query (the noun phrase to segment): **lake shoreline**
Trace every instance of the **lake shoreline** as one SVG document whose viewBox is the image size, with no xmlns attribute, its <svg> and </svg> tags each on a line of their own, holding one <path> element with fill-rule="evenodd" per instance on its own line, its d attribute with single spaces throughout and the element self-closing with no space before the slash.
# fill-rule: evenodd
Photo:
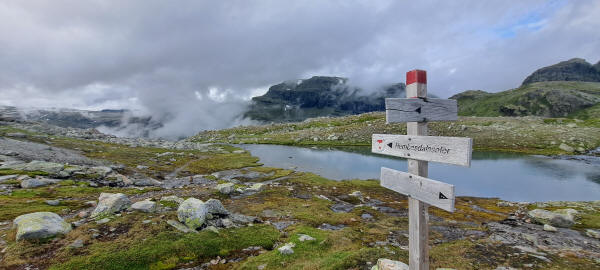
<svg viewBox="0 0 600 270">
<path fill-rule="evenodd" d="M 473 138 L 473 150 L 512 152 L 527 154 L 556 155 L 573 155 L 587 153 L 595 153 L 594 149 L 600 147 L 600 123 L 597 119 L 583 120 L 560 118 L 529 117 L 461 117 L 455 122 L 433 122 L 429 124 L 429 131 L 431 136 L 465 137 Z M 406 124 L 399 123 L 391 124 L 385 124 L 385 112 L 374 112 L 357 115 L 334 117 L 324 117 L 308 119 L 302 122 L 292 123 L 278 123 L 253 126 L 243 126 L 220 130 L 204 131 L 186 140 L 207 143 L 228 143 L 237 144 L 241 143 L 290 145 L 295 146 L 370 146 L 372 134 L 406 134 Z"/>
</svg>

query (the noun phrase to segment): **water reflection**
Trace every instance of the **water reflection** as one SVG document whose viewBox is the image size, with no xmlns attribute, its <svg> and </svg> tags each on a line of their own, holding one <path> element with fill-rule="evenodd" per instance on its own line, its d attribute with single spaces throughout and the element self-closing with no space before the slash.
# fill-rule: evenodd
<svg viewBox="0 0 600 270">
<path fill-rule="evenodd" d="M 429 177 L 456 185 L 456 194 L 485 197 L 499 197 L 507 200 L 518 201 L 584 200 L 600 200 L 600 167 L 579 161 L 554 159 L 546 157 L 494 152 L 474 152 L 471 168 L 438 163 L 430 163 Z M 267 166 L 295 169 L 301 171 L 313 172 L 328 178 L 340 180 L 347 179 L 378 179 L 381 166 L 405 171 L 407 168 L 406 159 L 385 156 L 371 153 L 369 147 L 317 148 L 308 148 L 272 145 L 241 145 L 262 161 Z"/>
</svg>

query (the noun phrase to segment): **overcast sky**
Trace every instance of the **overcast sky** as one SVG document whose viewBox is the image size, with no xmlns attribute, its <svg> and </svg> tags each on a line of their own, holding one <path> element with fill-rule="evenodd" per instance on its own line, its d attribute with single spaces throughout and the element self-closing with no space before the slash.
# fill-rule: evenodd
<svg viewBox="0 0 600 270">
<path fill-rule="evenodd" d="M 538 68 L 578 56 L 595 64 L 600 58 L 600 1 L 323 1 L 173 1 L 131 0 L 125 1 L 1 0 L 0 8 L 0 105 L 66 107 L 86 109 L 127 108 L 158 116 L 169 114 L 173 120 L 165 132 L 193 133 L 198 130 L 231 126 L 251 96 L 263 94 L 270 85 L 286 80 L 321 75 L 349 77 L 351 84 L 370 89 L 378 85 L 404 81 L 406 71 L 416 68 L 428 70 L 429 91 L 443 98 L 468 89 L 481 89 L 494 92 L 517 87 L 527 75 Z"/>
</svg>

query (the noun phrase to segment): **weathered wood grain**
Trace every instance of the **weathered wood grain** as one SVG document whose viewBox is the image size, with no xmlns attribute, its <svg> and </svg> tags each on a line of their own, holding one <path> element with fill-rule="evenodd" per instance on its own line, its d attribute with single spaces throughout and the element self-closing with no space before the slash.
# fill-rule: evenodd
<svg viewBox="0 0 600 270">
<path fill-rule="evenodd" d="M 385 102 L 386 106 L 386 119 L 387 123 L 406 122 L 420 122 L 443 121 L 454 121 L 458 119 L 457 113 L 458 111 L 456 100 L 446 99 L 416 98 L 386 98 Z"/>
<path fill-rule="evenodd" d="M 380 185 L 397 192 L 447 211 L 454 212 L 454 208 L 455 198 L 453 185 L 434 180 L 421 176 L 410 173 L 404 172 L 382 167 L 381 172 Z"/>
<path fill-rule="evenodd" d="M 375 153 L 425 161 L 431 161 L 459 165 L 469 167 L 471 163 L 472 149 L 472 138 L 456 137 L 420 136 L 410 135 L 374 134 L 372 136 L 372 152 Z M 408 123 L 409 126 L 414 123 Z"/>
<path fill-rule="evenodd" d="M 429 270 L 429 255 L 428 236 L 429 232 L 428 219 L 428 204 L 411 197 L 408 199 L 409 207 L 409 270 Z M 427 95 L 426 72 L 421 80 L 423 83 L 407 83 L 406 94 L 408 98 L 417 97 L 425 98 Z M 408 172 L 417 175 L 427 178 L 428 172 L 428 162 L 418 160 L 408 159 Z M 409 122 L 407 125 L 407 135 L 424 136 L 428 134 L 428 122 Z M 417 69 L 409 73 L 418 72 Z M 407 80 L 409 74 L 407 73 Z"/>
</svg>

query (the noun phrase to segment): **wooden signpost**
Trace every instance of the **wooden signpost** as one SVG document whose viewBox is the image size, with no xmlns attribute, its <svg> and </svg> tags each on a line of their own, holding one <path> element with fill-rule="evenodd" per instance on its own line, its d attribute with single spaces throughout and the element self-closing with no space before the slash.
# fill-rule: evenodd
<svg viewBox="0 0 600 270">
<path fill-rule="evenodd" d="M 472 147 L 472 140 L 468 138 L 426 136 L 428 132 L 428 121 L 452 121 L 457 120 L 457 104 L 455 100 L 433 99 L 427 98 L 427 87 L 426 72 L 422 70 L 407 71 L 406 88 L 407 99 L 391 98 L 386 99 L 386 123 L 407 122 L 407 135 L 372 134 L 372 152 L 382 154 L 403 157 L 408 159 L 408 172 L 403 172 L 383 167 L 381 169 L 381 186 L 409 196 L 409 269 L 414 270 L 424 270 L 429 269 L 428 238 L 428 206 L 432 205 L 450 212 L 454 212 L 454 186 L 428 178 L 428 161 L 440 162 L 465 166 L 470 166 Z"/>
</svg>

